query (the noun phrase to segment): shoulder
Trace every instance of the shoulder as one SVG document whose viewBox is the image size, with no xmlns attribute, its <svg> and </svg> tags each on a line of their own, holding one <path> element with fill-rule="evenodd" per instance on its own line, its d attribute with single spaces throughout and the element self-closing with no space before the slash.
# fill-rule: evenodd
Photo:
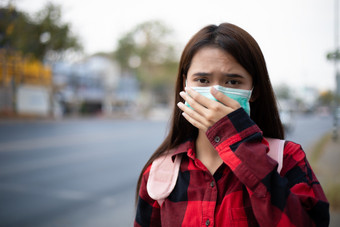
<svg viewBox="0 0 340 227">
<path fill-rule="evenodd" d="M 143 177 L 148 177 L 149 174 L 152 166 L 152 162 L 145 170 L 143 173 Z"/>
<path fill-rule="evenodd" d="M 297 166 L 303 166 L 307 164 L 306 154 L 302 148 L 300 144 L 290 141 L 285 141 L 283 156 L 283 165 L 282 174 L 284 174 L 291 170 L 292 169 Z"/>
<path fill-rule="evenodd" d="M 152 166 L 152 162 L 144 171 L 141 177 L 141 183 L 140 188 L 141 190 L 145 190 L 146 192 L 146 186 L 148 182 L 151 168 Z"/>
<path fill-rule="evenodd" d="M 162 156 L 153 161 L 152 165 L 149 172 L 149 178 L 147 184 L 147 190 L 151 198 L 157 200 L 166 198 L 169 195 L 176 184 L 177 179 L 179 170 L 181 163 L 181 154 L 174 155 L 174 151 L 170 151 L 164 156 Z"/>
<path fill-rule="evenodd" d="M 183 153 L 183 149 L 179 149 L 178 147 L 165 151 L 160 155 L 153 160 L 151 164 L 147 167 L 143 173 L 143 178 L 148 179 L 150 174 L 153 175 L 155 174 L 158 175 L 159 170 L 172 170 L 175 164 L 179 162 L 181 158 L 181 153 Z"/>
<path fill-rule="evenodd" d="M 290 157 L 294 159 L 296 161 L 300 161 L 305 159 L 306 157 L 306 155 L 300 144 L 290 141 L 285 141 L 284 150 L 284 157 Z"/>
</svg>

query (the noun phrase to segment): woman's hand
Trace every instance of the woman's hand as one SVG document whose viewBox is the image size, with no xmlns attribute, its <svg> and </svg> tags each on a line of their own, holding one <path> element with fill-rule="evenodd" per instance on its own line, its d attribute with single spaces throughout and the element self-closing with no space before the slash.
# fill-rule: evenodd
<svg viewBox="0 0 340 227">
<path fill-rule="evenodd" d="M 240 107 L 240 105 L 237 101 L 230 98 L 212 87 L 210 91 L 213 96 L 221 102 L 217 102 L 206 97 L 205 97 L 189 87 L 186 87 L 185 89 L 187 93 L 183 92 L 184 91 L 180 92 L 181 97 L 194 109 L 190 108 L 181 102 L 177 104 L 179 108 L 183 111 L 183 115 L 192 125 L 205 132 L 213 125 L 222 118 Z"/>
</svg>

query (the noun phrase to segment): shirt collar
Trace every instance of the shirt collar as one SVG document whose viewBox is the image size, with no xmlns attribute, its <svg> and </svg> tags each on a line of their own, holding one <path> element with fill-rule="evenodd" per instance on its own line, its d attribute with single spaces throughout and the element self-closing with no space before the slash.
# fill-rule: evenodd
<svg viewBox="0 0 340 227">
<path fill-rule="evenodd" d="M 195 154 L 195 141 L 190 140 L 188 141 L 183 143 L 179 145 L 175 151 L 172 155 L 172 160 L 174 161 L 176 155 L 182 154 L 183 153 L 187 153 L 187 154 L 190 158 L 195 159 L 196 155 Z"/>
</svg>

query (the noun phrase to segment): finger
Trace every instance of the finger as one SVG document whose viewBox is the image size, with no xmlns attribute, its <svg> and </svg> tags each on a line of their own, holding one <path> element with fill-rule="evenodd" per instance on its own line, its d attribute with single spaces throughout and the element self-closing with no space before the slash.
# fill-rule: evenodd
<svg viewBox="0 0 340 227">
<path fill-rule="evenodd" d="M 235 100 L 231 98 L 219 91 L 213 87 L 211 87 L 210 91 L 213 96 L 220 102 L 226 106 L 231 108 L 235 110 L 241 107 L 238 101 Z"/>
<path fill-rule="evenodd" d="M 198 112 L 202 115 L 206 114 L 206 109 L 208 109 L 217 104 L 218 103 L 214 100 L 212 100 L 202 95 L 193 89 L 189 87 L 187 87 L 185 88 L 188 94 L 188 100 L 186 100 L 189 104 L 191 106 Z M 191 104 L 190 102 L 192 102 L 192 106 Z"/>
<path fill-rule="evenodd" d="M 205 106 L 203 106 L 192 97 L 191 97 L 189 93 L 181 92 L 180 93 L 181 97 L 196 111 L 200 114 L 203 115 L 206 110 L 207 110 Z M 200 95 L 199 92 L 198 95 Z M 205 98 L 204 95 L 203 97 Z"/>
<path fill-rule="evenodd" d="M 219 119 L 233 111 L 234 109 L 231 108 L 215 100 L 211 100 L 211 99 L 204 96 L 190 88 L 188 88 L 188 94 L 187 94 L 183 92 L 181 95 L 189 104 L 190 106 L 202 116 L 204 117 L 204 122 L 202 119 L 201 123 L 202 122 L 208 127 L 209 127 Z M 200 103 L 196 102 L 196 98 L 201 100 L 201 102 L 205 103 L 206 107 L 201 105 Z M 189 94 L 190 93 L 193 97 L 194 95 L 193 99 Z"/>
<path fill-rule="evenodd" d="M 204 131 L 205 132 L 207 131 L 207 127 L 206 127 L 202 124 L 194 119 L 184 112 L 182 114 L 185 119 L 189 122 L 195 127 Z"/>
<path fill-rule="evenodd" d="M 188 116 L 194 120 L 198 122 L 206 127 L 209 127 L 209 123 L 205 117 L 204 117 L 194 110 L 185 105 L 181 102 L 180 102 L 176 104 L 178 105 L 177 106 Z"/>
</svg>

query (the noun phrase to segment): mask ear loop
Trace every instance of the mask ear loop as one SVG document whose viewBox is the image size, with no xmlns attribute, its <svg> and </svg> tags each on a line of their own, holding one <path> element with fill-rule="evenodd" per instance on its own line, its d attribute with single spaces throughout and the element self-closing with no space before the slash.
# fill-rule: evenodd
<svg viewBox="0 0 340 227">
<path fill-rule="evenodd" d="M 252 98 L 254 87 L 254 85 L 250 91 L 251 91 L 250 94 L 249 101 L 250 103 Z"/>
<path fill-rule="evenodd" d="M 254 85 L 250 91 L 250 93 L 248 98 L 250 101 L 253 91 L 254 87 Z"/>
</svg>

